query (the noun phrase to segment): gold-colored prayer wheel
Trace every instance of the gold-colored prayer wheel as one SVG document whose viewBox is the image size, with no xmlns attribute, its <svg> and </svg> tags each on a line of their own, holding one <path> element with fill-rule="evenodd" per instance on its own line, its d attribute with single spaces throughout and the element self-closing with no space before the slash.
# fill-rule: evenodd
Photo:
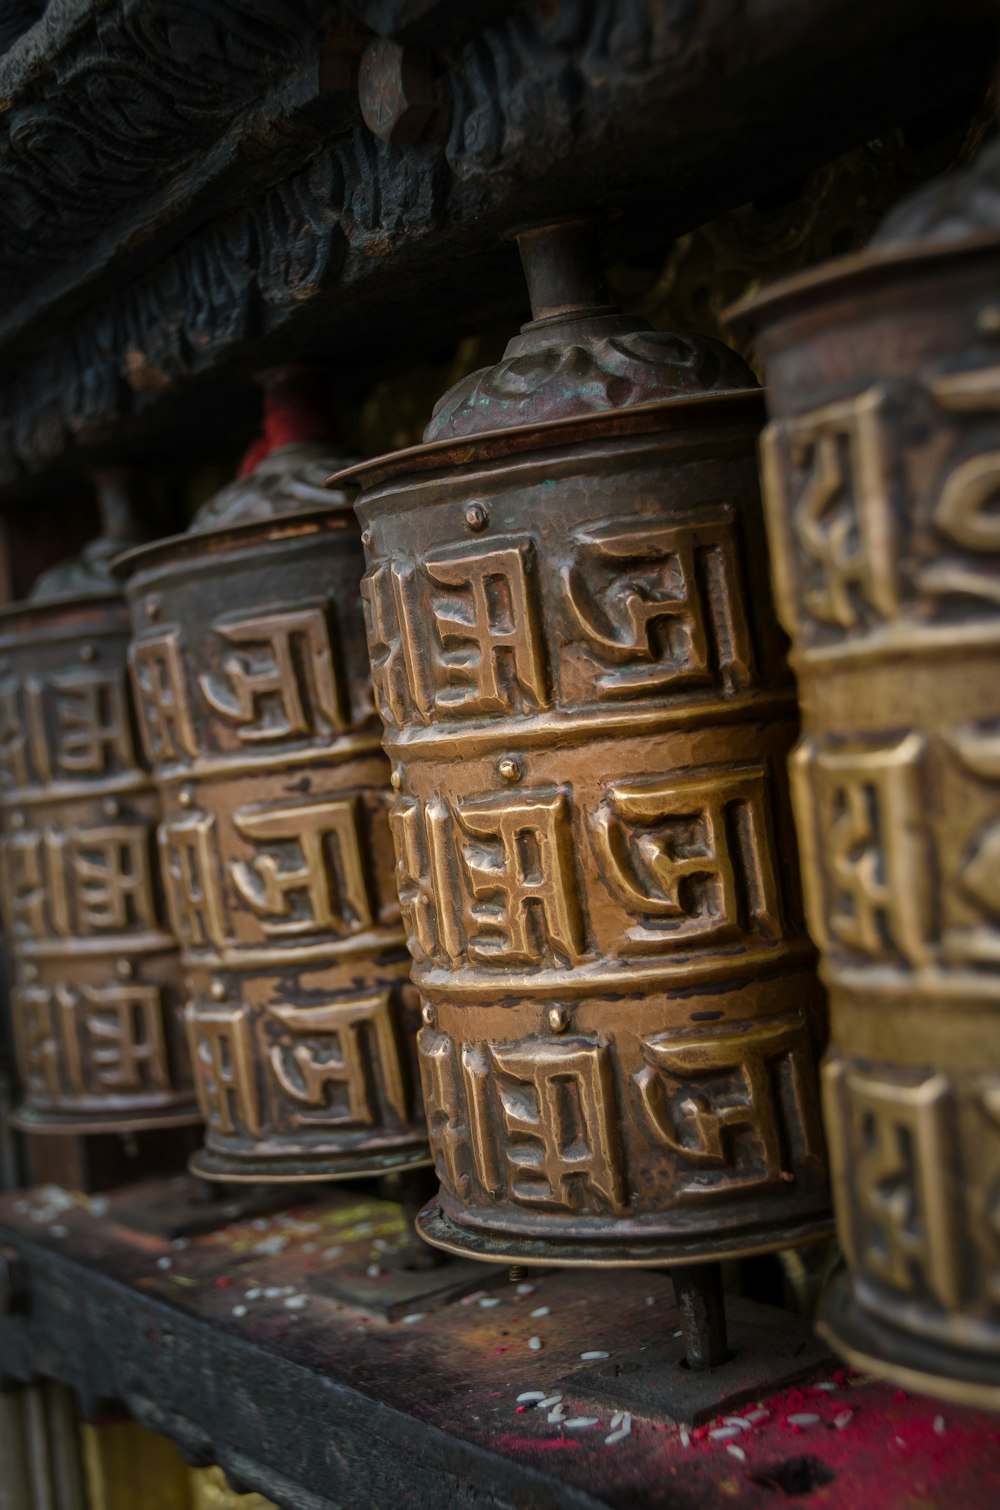
<svg viewBox="0 0 1000 1510">
<path fill-rule="evenodd" d="M 933 189 L 896 215 L 870 250 L 774 286 L 732 314 L 757 332 L 772 419 L 762 444 L 768 527 L 778 612 L 793 640 L 804 736 L 791 761 L 810 930 L 821 948 L 832 1006 L 824 1098 L 838 1226 L 850 1270 L 827 1293 L 820 1330 L 850 1361 L 905 1385 L 965 1403 L 1000 1407 L 1000 514 L 1000 228 L 968 223 L 959 180 Z M 995 208 L 987 180 L 974 197 L 969 202 Z"/>
<path fill-rule="evenodd" d="M 112 555 L 122 548 L 127 511 L 123 478 L 109 472 L 98 479 L 106 533 L 77 560 L 55 569 L 38 581 L 32 599 L 0 611 L 0 815 L 3 903 L 13 980 L 12 1011 L 22 1102 L 13 1120 L 23 1131 L 76 1134 L 135 1131 L 195 1123 L 199 1121 L 183 1026 L 183 986 L 176 946 L 163 910 L 156 860 L 157 793 L 134 740 L 126 660 L 129 630 L 127 608 L 107 568 Z"/>
<path fill-rule="evenodd" d="M 768 592 L 754 451 L 764 408 L 747 367 L 727 348 L 707 340 L 658 333 L 605 304 L 588 222 L 565 221 L 519 234 L 535 314 L 497 367 L 466 379 L 439 403 L 422 446 L 353 468 L 368 559 L 364 590 L 376 697 L 393 771 L 397 879 L 424 1016 L 419 1041 L 427 1120 L 442 1190 L 418 1219 L 421 1234 L 436 1246 L 487 1260 L 571 1264 L 684 1264 L 804 1242 L 828 1230 L 828 1190 L 815 1068 L 825 1040 L 824 999 L 803 925 L 785 763 L 798 728 L 793 689 Z"/>
<path fill-rule="evenodd" d="M 191 1167 L 204 1177 L 225 1180 L 317 1180 L 393 1171 L 428 1162 L 415 1058 L 418 1007 L 408 974 L 388 828 L 389 784 L 371 692 L 359 591 L 364 560 L 350 504 L 322 484 L 345 459 L 330 442 L 288 439 L 203 508 L 188 533 L 122 557 L 133 621 L 132 672 L 142 737 L 163 798 L 160 847 L 163 884 L 182 952 L 188 990 L 187 1025 L 207 1140 Z M 286 370 L 268 376 L 266 429 L 293 432 L 309 376 Z"/>
</svg>

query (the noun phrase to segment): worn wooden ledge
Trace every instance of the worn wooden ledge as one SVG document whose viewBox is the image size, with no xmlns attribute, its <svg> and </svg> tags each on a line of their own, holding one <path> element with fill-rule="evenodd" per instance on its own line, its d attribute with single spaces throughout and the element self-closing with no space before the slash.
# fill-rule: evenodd
<svg viewBox="0 0 1000 1510">
<path fill-rule="evenodd" d="M 238 1486 L 255 1489 L 294 1510 L 332 1510 L 336 1506 L 530 1507 L 534 1510 L 688 1510 L 731 1502 L 748 1510 L 777 1510 L 799 1491 L 822 1510 L 912 1510 L 913 1504 L 963 1504 L 963 1510 L 992 1510 L 1000 1477 L 1000 1430 L 996 1419 L 942 1407 L 842 1373 L 760 1402 L 767 1413 L 727 1440 L 702 1426 L 687 1440 L 654 1409 L 634 1409 L 631 1434 L 610 1443 L 612 1404 L 594 1404 L 583 1382 L 585 1370 L 605 1369 L 609 1392 L 633 1379 L 622 1364 L 676 1331 L 671 1283 L 664 1272 L 537 1272 L 520 1285 L 488 1265 L 456 1287 L 454 1295 L 391 1323 L 377 1316 L 381 1274 L 366 1275 L 373 1306 L 366 1311 L 333 1297 L 330 1276 L 360 1265 L 381 1270 L 404 1235 L 398 1208 L 346 1189 L 295 1210 L 243 1220 L 180 1243 L 130 1224 L 177 1198 L 178 1187 L 161 1183 L 88 1200 L 48 1190 L 4 1197 L 0 1205 L 6 1312 L 0 1319 L 0 1380 L 8 1387 L 50 1377 L 72 1387 L 90 1419 L 121 1411 L 176 1440 L 191 1461 L 220 1463 Z M 580 1385 L 561 1384 L 563 1422 L 516 1399 L 523 1391 L 549 1391 L 570 1374 Z M 576 1430 L 567 1425 L 581 1413 L 599 1422 Z M 581 1362 L 586 1352 L 607 1354 L 607 1362 Z"/>
<path fill-rule="evenodd" d="M 487 0 L 349 0 L 54 0 L 42 21 L 0 60 L 0 481 L 3 502 L 27 496 L 38 473 L 98 457 L 193 458 L 246 426 L 253 404 L 247 371 L 258 364 L 304 356 L 336 361 L 346 396 L 479 328 L 515 320 L 524 303 L 516 256 L 498 238 L 510 222 L 594 201 L 621 212 L 607 230 L 611 255 L 656 256 L 669 237 L 782 184 L 891 124 L 934 115 L 982 86 L 990 67 L 996 21 L 990 0 L 708 0 Z M 427 136 L 404 148 L 377 139 L 361 121 L 354 70 L 361 46 L 375 32 L 425 48 L 437 76 L 441 109 Z"/>
</svg>

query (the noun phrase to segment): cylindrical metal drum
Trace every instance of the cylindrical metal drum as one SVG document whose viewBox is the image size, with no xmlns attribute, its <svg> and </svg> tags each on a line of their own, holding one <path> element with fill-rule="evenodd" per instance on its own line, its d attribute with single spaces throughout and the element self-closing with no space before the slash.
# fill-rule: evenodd
<svg viewBox="0 0 1000 1510">
<path fill-rule="evenodd" d="M 601 303 L 582 226 L 563 223 L 521 236 L 535 316 L 497 368 L 466 380 L 438 405 L 426 445 L 354 468 L 369 565 L 364 587 L 376 696 L 393 770 L 397 880 L 425 1017 L 419 1040 L 428 1124 L 442 1190 L 418 1223 L 432 1244 L 479 1258 L 522 1262 L 667 1264 L 761 1251 L 827 1231 L 828 1192 L 814 1068 L 825 1037 L 823 997 L 802 922 L 784 763 L 798 729 L 793 692 L 768 594 L 754 459 L 763 403 L 744 364 L 717 343 L 657 333 Z"/>
<path fill-rule="evenodd" d="M 183 991 L 179 958 L 163 909 L 156 862 L 157 793 L 134 742 L 126 663 L 129 628 L 126 606 L 106 567 L 121 541 L 95 541 L 81 560 L 47 574 L 30 600 L 0 612 L 0 815 L 4 912 L 13 974 L 12 1008 L 23 1102 L 14 1120 L 25 1131 L 81 1134 L 193 1124 L 199 1121 L 183 1028 Z M 116 480 L 103 479 L 105 514 L 114 513 Z"/>
<path fill-rule="evenodd" d="M 757 329 L 772 417 L 762 445 L 769 532 L 778 613 L 793 639 L 805 731 L 791 763 L 810 930 L 820 946 L 831 999 L 831 1039 L 824 1098 L 838 1225 L 850 1270 L 827 1294 L 821 1331 L 850 1360 L 906 1385 L 969 1403 L 1000 1406 L 1000 519 L 1000 236 L 980 233 L 962 239 L 962 221 L 949 205 L 944 240 L 894 241 L 776 286 L 733 314 Z"/>
<path fill-rule="evenodd" d="M 364 562 L 351 508 L 321 483 L 343 460 L 330 445 L 298 443 L 281 447 L 204 508 L 189 534 L 131 553 L 120 561 L 133 616 L 132 675 L 143 740 L 162 795 L 161 871 L 189 985 L 188 1024 L 200 1100 L 207 1126 L 206 1146 L 192 1161 L 196 1173 L 215 1179 L 314 1180 L 393 1170 L 429 1163 L 413 1046 L 418 1020 L 393 881 L 388 776 L 371 695 L 359 591 Z"/>
</svg>

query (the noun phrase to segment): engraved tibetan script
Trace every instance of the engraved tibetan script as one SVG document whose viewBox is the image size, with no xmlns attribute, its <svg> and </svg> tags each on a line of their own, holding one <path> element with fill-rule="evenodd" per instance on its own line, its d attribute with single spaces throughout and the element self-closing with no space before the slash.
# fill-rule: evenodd
<svg viewBox="0 0 1000 1510">
<path fill-rule="evenodd" d="M 27 987 L 17 992 L 18 1045 L 22 1075 L 33 1092 L 56 1100 L 62 1095 L 77 1097 L 119 1094 L 167 1094 L 172 1087 L 164 1033 L 163 1010 L 159 986 L 138 984 L 76 987 L 65 982 L 49 987 Z"/>
<path fill-rule="evenodd" d="M 64 1039 L 69 1083 L 80 1092 L 138 1092 L 147 1090 L 167 1093 L 171 1089 L 159 988 L 153 985 L 124 985 L 98 988 L 61 985 L 54 989 L 64 1020 Z"/>
<path fill-rule="evenodd" d="M 753 1031 L 695 1038 L 674 1033 L 641 1042 L 644 1067 L 634 1076 L 646 1122 L 652 1136 L 679 1156 L 679 1196 L 693 1199 L 777 1184 L 787 1170 L 786 1159 L 799 1166 L 811 1162 L 819 1170 L 824 1165 L 824 1146 L 817 1107 L 812 1047 L 802 1023 L 785 1021 L 756 1027 Z"/>
<path fill-rule="evenodd" d="M 746 935 L 771 939 L 781 934 L 780 888 L 774 864 L 766 766 L 754 764 L 662 779 L 612 783 L 592 822 L 598 854 L 611 891 L 641 920 L 626 928 L 626 947 L 639 951 L 687 944 L 693 940 L 722 942 Z"/>
<path fill-rule="evenodd" d="M 603 697 L 627 697 L 677 688 L 719 685 L 726 690 L 745 687 L 752 677 L 753 661 L 750 631 L 742 601 L 741 578 L 733 522 L 720 512 L 695 524 L 661 525 L 654 521 L 594 528 L 577 535 L 577 560 L 564 574 L 565 597 L 574 622 L 573 635 L 580 639 L 600 669 L 594 684 Z"/>
<path fill-rule="evenodd" d="M 773 422 L 763 433 L 762 450 L 765 496 L 771 514 L 774 575 L 779 609 L 787 627 L 798 627 L 799 605 L 816 620 L 852 630 L 870 615 L 885 621 L 897 614 L 898 588 L 895 560 L 889 450 L 883 430 L 884 391 L 874 388 L 858 396 L 799 417 Z"/>
<path fill-rule="evenodd" d="M 237 891 L 258 917 L 263 931 L 270 936 L 292 935 L 321 930 L 353 931 L 372 924 L 376 916 L 365 870 L 359 799 L 348 796 L 309 805 L 238 811 L 233 818 L 236 831 L 259 848 L 252 861 L 232 860 L 231 873 Z"/>
<path fill-rule="evenodd" d="M 215 632 L 236 649 L 223 663 L 224 678 L 203 674 L 198 681 L 205 699 L 218 714 L 236 726 L 237 739 L 249 743 L 308 735 L 326 735 L 341 731 L 346 725 L 341 689 L 338 685 L 326 616 L 322 609 L 314 607 L 259 615 L 235 621 L 216 623 Z"/>
<path fill-rule="evenodd" d="M 197 755 L 198 748 L 191 719 L 179 634 L 173 630 L 132 642 L 129 653 L 133 683 L 145 751 L 152 765 L 168 763 Z"/>
<path fill-rule="evenodd" d="M 367 575 L 362 585 L 377 706 L 388 724 L 400 727 L 412 717 L 425 724 L 433 717 L 493 716 L 548 706 L 546 671 L 534 577 L 533 550 L 529 542 L 492 541 L 477 549 L 435 556 L 416 566 L 400 562 L 382 563 Z"/>
<path fill-rule="evenodd" d="M 77 829 L 64 833 L 50 826 L 43 831 L 20 831 L 3 841 L 9 912 L 14 932 L 41 944 L 44 940 L 124 933 L 158 929 L 151 871 L 149 830 L 143 824 L 120 824 Z"/>
<path fill-rule="evenodd" d="M 35 677 L 7 678 L 0 682 L 0 786 L 17 787 L 49 782 L 62 776 L 71 779 L 102 776 L 132 766 L 133 753 L 121 674 L 76 669 L 44 680 Z"/>
<path fill-rule="evenodd" d="M 207 1012 L 190 1004 L 187 1015 L 192 1061 L 195 1067 L 199 1102 L 205 1120 L 211 1130 L 222 1135 L 245 1135 L 260 1137 L 261 1125 L 250 1025 L 242 1008 Z"/>
<path fill-rule="evenodd" d="M 408 1118 L 404 1075 L 392 1013 L 390 990 L 318 1006 L 271 1005 L 268 1016 L 284 1031 L 280 1040 L 272 1043 L 268 1055 L 275 1078 L 294 1108 L 296 1122 L 371 1126 L 383 1119 L 376 1087 L 387 1112 L 402 1123 Z"/>
<path fill-rule="evenodd" d="M 937 1074 L 912 1087 L 855 1073 L 836 1060 L 825 1068 L 831 1129 L 844 1196 L 841 1213 L 845 1246 L 855 1266 L 914 1299 L 928 1293 L 946 1310 L 960 1306 L 962 1264 L 950 1188 L 950 1087 L 945 1075 Z"/>
<path fill-rule="evenodd" d="M 168 821 L 161 825 L 158 834 L 162 873 L 173 931 L 183 948 L 200 949 L 223 946 L 227 932 L 219 885 L 214 818 L 202 816 L 192 816 Z"/>
<path fill-rule="evenodd" d="M 827 949 L 839 945 L 874 958 L 900 956 L 913 966 L 930 962 L 930 892 L 920 777 L 924 740 L 914 732 L 892 746 L 848 752 L 824 750 L 818 753 L 807 743 L 794 753 L 791 766 L 802 845 L 804 874 L 811 932 Z"/>
<path fill-rule="evenodd" d="M 596 1207 L 620 1215 L 626 1207 L 627 1189 L 619 1144 L 610 1046 L 588 1040 L 533 1040 L 505 1045 L 455 1045 L 446 1036 L 423 1029 L 418 1037 L 430 1137 L 439 1170 L 448 1188 L 464 1194 L 471 1178 L 493 1196 L 505 1190 L 508 1198 L 528 1206 L 549 1207 L 570 1211 Z"/>
<path fill-rule="evenodd" d="M 576 885 L 569 826 L 569 802 L 562 792 L 527 791 L 499 802 L 495 797 L 462 801 L 458 809 L 461 826 L 474 842 L 461 844 L 462 859 L 474 900 L 471 907 L 472 929 L 467 949 L 474 959 L 489 964 L 543 964 L 548 957 L 574 964 L 581 958 L 584 946 L 582 919 Z"/>
</svg>

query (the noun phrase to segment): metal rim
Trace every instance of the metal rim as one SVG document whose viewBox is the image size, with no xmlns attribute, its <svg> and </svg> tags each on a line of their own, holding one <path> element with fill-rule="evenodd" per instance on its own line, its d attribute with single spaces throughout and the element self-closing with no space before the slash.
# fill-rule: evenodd
<svg viewBox="0 0 1000 1510">
<path fill-rule="evenodd" d="M 690 411 L 702 410 L 706 405 L 732 407 L 738 416 L 756 434 L 764 420 L 764 391 L 761 387 L 712 391 L 657 400 L 616 409 L 607 409 L 524 425 L 484 431 L 467 437 L 450 437 L 405 448 L 356 464 L 330 476 L 328 486 L 349 486 L 362 489 L 407 475 L 492 461 L 551 447 L 567 447 L 581 440 L 613 439 L 632 433 L 639 435 L 668 428 L 671 421 L 684 419 Z"/>
<path fill-rule="evenodd" d="M 548 1243 L 541 1239 L 500 1238 L 471 1230 L 451 1220 L 436 1200 L 424 1207 L 415 1220 L 416 1231 L 427 1243 L 454 1255 L 496 1264 L 544 1267 L 617 1268 L 668 1268 L 700 1261 L 713 1262 L 778 1251 L 787 1248 L 804 1246 L 834 1235 L 833 1217 L 805 1220 L 770 1237 L 764 1235 L 758 1241 L 740 1242 L 720 1237 L 717 1243 L 693 1242 L 687 1244 L 650 1241 L 647 1248 L 638 1243 L 619 1247 L 617 1251 L 607 1252 L 587 1243 Z"/>
<path fill-rule="evenodd" d="M 873 1314 L 856 1302 L 850 1273 L 837 1274 L 823 1293 L 815 1324 L 818 1334 L 853 1367 L 886 1380 L 897 1386 L 962 1406 L 1000 1411 L 1000 1362 L 995 1358 L 977 1357 L 963 1351 L 937 1349 L 940 1356 L 940 1369 L 929 1361 L 924 1367 L 899 1361 L 900 1356 L 913 1351 L 914 1337 Z"/>
<path fill-rule="evenodd" d="M 258 1184 L 264 1183 L 307 1184 L 380 1176 L 422 1167 L 432 1167 L 433 1161 L 426 1147 L 418 1147 L 410 1154 L 360 1155 L 355 1158 L 330 1156 L 330 1162 L 304 1170 L 301 1159 L 247 1160 L 232 1159 L 206 1148 L 197 1151 L 188 1159 L 188 1170 L 199 1178 L 212 1182 Z"/>
</svg>

